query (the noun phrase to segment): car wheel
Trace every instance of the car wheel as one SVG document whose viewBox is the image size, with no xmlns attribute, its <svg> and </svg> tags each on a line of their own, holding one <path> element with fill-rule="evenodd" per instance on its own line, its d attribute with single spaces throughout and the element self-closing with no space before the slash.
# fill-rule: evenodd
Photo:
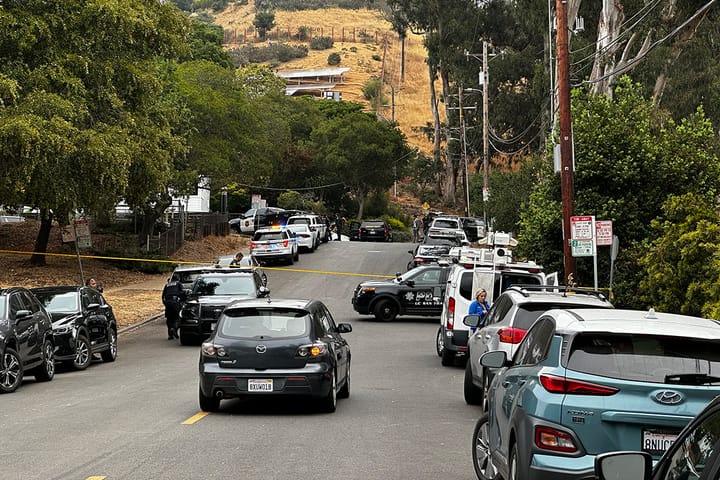
<svg viewBox="0 0 720 480">
<path fill-rule="evenodd" d="M 342 399 L 349 398 L 350 394 L 350 363 L 348 362 L 345 380 L 345 382 L 341 388 L 338 392 L 337 397 Z"/>
<path fill-rule="evenodd" d="M 331 413 L 335 412 L 336 408 L 337 400 L 337 381 L 335 372 L 333 371 L 331 374 L 331 386 L 330 391 L 327 396 L 322 399 L 319 406 L 321 411 L 325 413 Z"/>
<path fill-rule="evenodd" d="M 111 327 L 108 331 L 108 348 L 101 353 L 101 357 L 104 362 L 114 362 L 117 357 L 117 335 L 116 331 Z"/>
<path fill-rule="evenodd" d="M 299 249 L 297 249 L 296 251 L 295 249 L 294 257 L 294 261 L 298 261 L 299 259 Z"/>
<path fill-rule="evenodd" d="M 497 470 L 493 463 L 489 444 L 488 415 L 485 414 L 478 419 L 473 433 L 472 446 L 472 454 L 473 464 L 476 475 L 479 480 L 495 480 L 499 478 Z"/>
<path fill-rule="evenodd" d="M 10 348 L 6 348 L 0 360 L 0 393 L 10 393 L 15 391 L 21 385 L 23 378 L 23 368 L 19 356 L 16 351 Z"/>
<path fill-rule="evenodd" d="M 289 265 L 293 265 L 294 263 L 294 257 L 293 253 L 290 253 L 286 259 L 286 263 Z"/>
<path fill-rule="evenodd" d="M 454 352 L 451 351 L 446 349 L 443 349 L 441 356 L 441 364 L 444 366 L 454 366 L 455 364 L 455 356 Z"/>
<path fill-rule="evenodd" d="M 464 397 L 467 404 L 472 405 L 483 405 L 484 395 L 484 389 L 476 386 L 473 382 L 471 361 L 469 359 L 466 364 L 464 379 Z"/>
<path fill-rule="evenodd" d="M 442 332 L 442 327 L 439 327 L 436 338 L 436 347 L 437 355 L 441 358 L 444 350 L 444 338 Z"/>
<path fill-rule="evenodd" d="M 517 461 L 518 454 L 517 443 L 514 443 L 511 449 L 509 459 L 509 476 L 508 480 L 518 480 L 517 468 L 518 460 Z"/>
<path fill-rule="evenodd" d="M 54 350 L 54 346 L 50 340 L 45 340 L 42 352 L 42 363 L 34 369 L 32 373 L 37 381 L 42 382 L 50 381 L 54 378 L 55 370 Z"/>
<path fill-rule="evenodd" d="M 488 369 L 483 369 L 483 401 L 482 405 L 483 411 L 488 412 L 488 402 L 490 385 L 492 378 L 491 374 Z"/>
<path fill-rule="evenodd" d="M 84 370 L 90 365 L 92 358 L 90 345 L 85 335 L 78 335 L 76 341 L 75 356 L 71 363 L 72 368 L 76 370 Z"/>
<path fill-rule="evenodd" d="M 216 412 L 219 410 L 220 400 L 219 398 L 211 396 L 209 397 L 204 395 L 201 389 L 199 387 L 199 405 L 201 410 L 207 412 Z"/>
<path fill-rule="evenodd" d="M 186 331 L 187 330 L 180 329 L 179 334 L 180 340 L 180 344 L 184 346 L 190 346 L 195 345 L 196 341 L 196 336 L 193 334 Z"/>
<path fill-rule="evenodd" d="M 375 305 L 374 312 L 375 318 L 380 321 L 388 322 L 393 321 L 396 317 L 398 313 L 398 309 L 397 305 L 390 300 L 381 300 Z"/>
</svg>

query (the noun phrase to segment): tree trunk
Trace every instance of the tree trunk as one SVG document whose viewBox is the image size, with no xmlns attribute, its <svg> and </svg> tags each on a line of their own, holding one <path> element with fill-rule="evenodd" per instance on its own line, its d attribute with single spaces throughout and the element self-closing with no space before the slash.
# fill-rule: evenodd
<svg viewBox="0 0 720 480">
<path fill-rule="evenodd" d="M 163 195 L 162 198 L 157 199 L 153 206 L 146 206 L 143 210 L 143 219 L 139 234 L 138 235 L 138 245 L 141 246 L 145 245 L 148 236 L 153 234 L 155 224 L 162 216 L 166 210 L 171 204 L 172 198 L 168 195 Z"/>
<path fill-rule="evenodd" d="M 433 118 L 434 129 L 433 136 L 433 156 L 435 164 L 438 165 L 441 161 L 441 125 L 439 115 L 435 85 L 436 73 L 432 65 L 429 64 L 429 78 L 430 96 L 431 110 Z M 440 195 L 442 191 L 439 177 L 433 180 L 433 182 L 437 194 Z"/>
<path fill-rule="evenodd" d="M 52 213 L 46 208 L 41 208 L 40 212 L 41 222 L 39 231 L 34 246 L 34 252 L 30 259 L 30 264 L 36 266 L 46 266 L 46 255 L 43 254 L 47 252 L 47 247 L 52 226 Z"/>
<path fill-rule="evenodd" d="M 609 96 L 611 95 L 610 84 L 612 70 L 615 68 L 615 54 L 621 45 L 617 41 L 622 23 L 624 19 L 623 6 L 619 1 L 613 0 L 603 0 L 603 5 L 598 23 L 595 58 L 592 71 L 589 80 L 592 85 L 592 92 L 597 95 L 602 94 Z"/>
<path fill-rule="evenodd" d="M 401 47 L 401 69 L 400 82 L 403 83 L 405 79 L 405 56 L 406 38 L 406 34 L 402 34 L 400 35 Z"/>
<path fill-rule="evenodd" d="M 455 207 L 456 183 L 456 179 L 457 175 L 455 161 L 449 153 L 448 154 L 445 165 L 444 193 L 445 201 Z M 450 105 L 448 100 L 450 96 L 449 85 L 449 73 L 440 67 L 440 77 L 442 81 L 443 97 L 445 100 L 446 117 L 448 125 L 450 117 L 449 110 Z"/>
</svg>

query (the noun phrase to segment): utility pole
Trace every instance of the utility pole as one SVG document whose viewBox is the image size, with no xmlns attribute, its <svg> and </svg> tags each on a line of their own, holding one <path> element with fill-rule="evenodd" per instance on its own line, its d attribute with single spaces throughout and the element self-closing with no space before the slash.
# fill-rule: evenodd
<svg viewBox="0 0 720 480">
<path fill-rule="evenodd" d="M 460 131 L 461 151 L 462 159 L 464 166 L 464 179 L 465 201 L 465 212 L 466 216 L 470 216 L 469 195 L 469 187 L 467 163 L 465 123 L 463 108 L 463 87 L 459 86 L 458 90 L 459 104 Z"/>
<path fill-rule="evenodd" d="M 483 77 L 482 81 L 483 103 L 483 185 L 483 203 L 487 202 L 489 198 L 489 188 L 488 184 L 489 166 L 489 150 L 488 127 L 488 114 L 489 108 L 488 91 L 489 81 L 488 60 L 487 41 L 483 41 L 483 68 L 482 73 Z M 487 226 L 488 224 L 488 218 L 483 218 Z"/>
<path fill-rule="evenodd" d="M 561 176 L 561 188 L 563 235 L 563 244 L 565 275 L 566 285 L 571 273 L 576 279 L 576 262 L 573 256 L 570 242 L 571 230 L 571 218 L 573 214 L 574 182 L 574 167 L 572 130 L 570 106 L 569 40 L 567 10 L 567 0 L 556 0 L 557 32 L 557 51 L 558 95 L 560 134 Z"/>
</svg>

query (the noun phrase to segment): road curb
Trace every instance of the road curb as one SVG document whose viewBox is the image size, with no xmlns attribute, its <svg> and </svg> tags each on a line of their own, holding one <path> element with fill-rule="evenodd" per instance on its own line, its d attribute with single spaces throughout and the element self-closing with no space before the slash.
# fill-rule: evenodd
<svg viewBox="0 0 720 480">
<path fill-rule="evenodd" d="M 156 321 L 160 319 L 164 319 L 164 313 L 157 313 L 146 319 L 136 323 L 129 325 L 123 327 L 118 330 L 118 335 L 132 331 L 140 328 L 152 322 Z"/>
</svg>

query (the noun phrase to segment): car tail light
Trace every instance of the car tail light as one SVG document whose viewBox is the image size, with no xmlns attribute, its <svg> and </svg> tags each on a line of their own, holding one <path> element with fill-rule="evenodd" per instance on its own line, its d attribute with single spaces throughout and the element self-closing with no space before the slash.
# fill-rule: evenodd
<svg viewBox="0 0 720 480">
<path fill-rule="evenodd" d="M 422 258 L 414 258 L 413 260 L 416 264 L 423 263 L 425 260 Z"/>
<path fill-rule="evenodd" d="M 499 340 L 502 344 L 503 343 L 517 344 L 521 342 L 525 335 L 527 331 L 523 329 L 509 327 L 505 328 L 501 328 L 498 332 Z"/>
<path fill-rule="evenodd" d="M 283 243 L 283 247 L 288 247 L 289 243 L 289 240 L 283 240 L 282 245 Z"/>
<path fill-rule="evenodd" d="M 552 393 L 572 394 L 583 395 L 608 396 L 618 393 L 619 389 L 598 384 L 576 380 L 566 378 L 552 375 L 546 375 L 544 374 L 540 376 L 540 381 L 543 387 L 548 391 Z"/>
<path fill-rule="evenodd" d="M 564 432 L 552 428 L 539 426 L 535 428 L 535 443 L 538 448 L 543 449 L 570 453 L 578 451 L 578 448 L 570 435 Z"/>
<path fill-rule="evenodd" d="M 326 343 L 320 342 L 315 342 L 317 343 L 303 345 L 298 348 L 297 352 L 297 356 L 303 358 L 307 359 L 308 361 L 317 360 L 323 358 L 327 355 L 328 351 L 328 347 Z"/>
<path fill-rule="evenodd" d="M 255 242 L 250 242 L 250 249 L 255 249 L 256 247 L 257 246 Z"/>
<path fill-rule="evenodd" d="M 454 297 L 450 297 L 448 303 L 448 315 L 446 323 L 446 329 L 451 330 L 454 328 L 455 301 Z"/>
</svg>

